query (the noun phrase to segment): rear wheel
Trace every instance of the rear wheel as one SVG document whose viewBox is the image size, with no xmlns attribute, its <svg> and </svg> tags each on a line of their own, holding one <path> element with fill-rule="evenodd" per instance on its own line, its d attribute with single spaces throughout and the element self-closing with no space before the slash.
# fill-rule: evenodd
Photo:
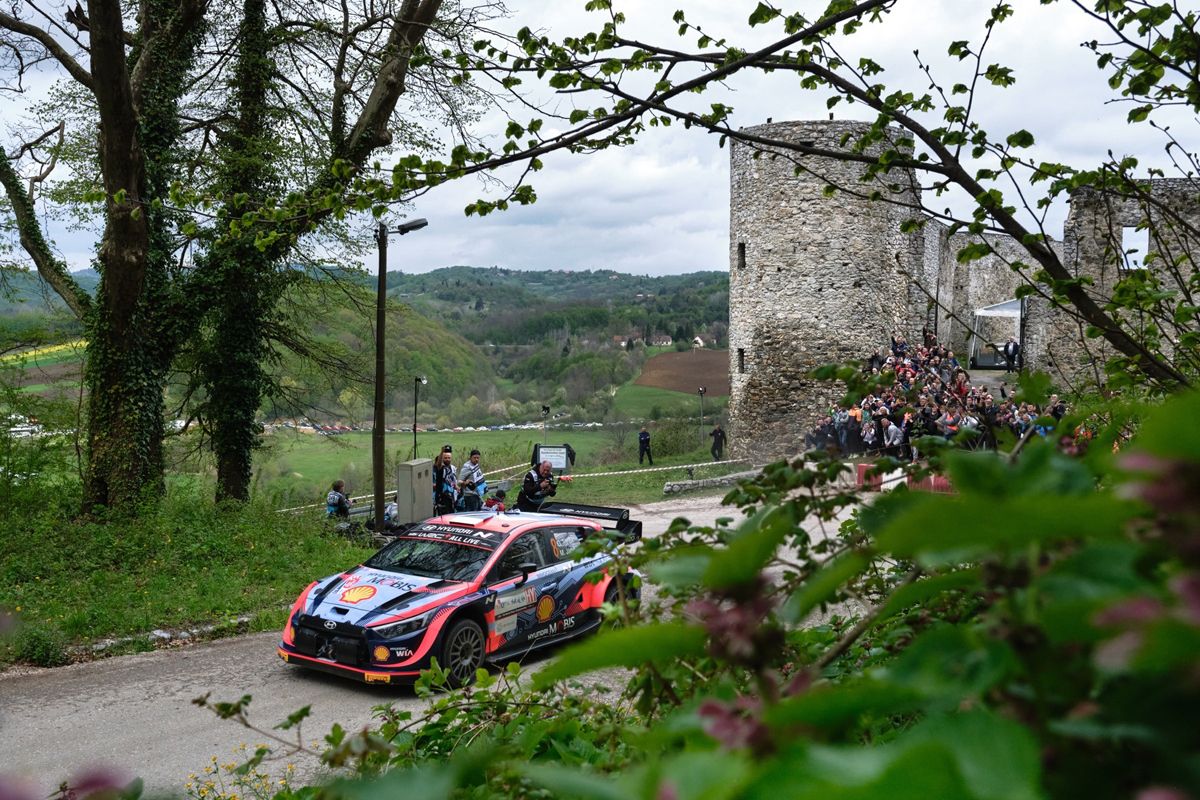
<svg viewBox="0 0 1200 800">
<path fill-rule="evenodd" d="M 453 624 L 447 634 L 442 649 L 442 665 L 448 671 L 451 684 L 457 687 L 473 683 L 476 671 L 483 663 L 485 642 L 482 628 L 471 619 L 461 619 Z"/>
</svg>

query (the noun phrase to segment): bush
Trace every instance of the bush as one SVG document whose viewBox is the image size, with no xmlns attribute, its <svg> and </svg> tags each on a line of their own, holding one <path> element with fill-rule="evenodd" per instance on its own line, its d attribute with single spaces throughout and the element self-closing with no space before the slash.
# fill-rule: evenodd
<svg viewBox="0 0 1200 800">
<path fill-rule="evenodd" d="M 665 457 L 681 455 L 695 451 L 699 448 L 700 442 L 696 420 L 683 419 L 674 419 L 660 422 L 652 433 L 652 449 L 656 457 Z"/>
<path fill-rule="evenodd" d="M 53 626 L 33 625 L 23 625 L 18 629 L 14 644 L 14 655 L 16 660 L 43 667 L 52 667 L 64 665 L 70 661 L 67 651 L 67 641 L 62 632 Z"/>
</svg>

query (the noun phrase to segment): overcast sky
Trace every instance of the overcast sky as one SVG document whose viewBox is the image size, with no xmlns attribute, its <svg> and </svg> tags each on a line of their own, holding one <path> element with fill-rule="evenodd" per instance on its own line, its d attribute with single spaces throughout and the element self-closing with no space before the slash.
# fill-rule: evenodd
<svg viewBox="0 0 1200 800">
<path fill-rule="evenodd" d="M 610 268 L 627 272 L 657 274 L 728 268 L 728 153 L 711 134 L 674 126 L 648 134 L 634 147 L 585 156 L 561 154 L 546 159 L 546 169 L 534 177 L 538 203 L 480 219 L 463 217 L 461 208 L 487 191 L 473 180 L 440 188 L 418 201 L 411 214 L 429 219 L 431 226 L 395 244 L 389 268 L 418 271 L 455 264 L 525 268 Z M 1108 149 L 1155 159 L 1162 146 L 1144 127 L 1132 129 L 1123 122 L 1129 106 L 1105 103 L 1111 94 L 1092 54 L 1079 43 L 1104 34 L 1066 1 L 1046 8 L 1034 0 L 1013 0 L 1017 15 L 995 30 L 986 61 L 1013 66 L 1018 83 L 1006 91 L 986 87 L 976 105 L 979 118 L 993 135 L 1026 128 L 1036 136 L 1039 159 L 1094 165 Z M 844 56 L 867 54 L 887 68 L 889 85 L 923 92 L 929 83 L 917 70 L 913 49 L 939 69 L 934 75 L 946 86 L 970 79 L 970 63 L 947 58 L 947 43 L 958 38 L 978 41 L 991 3 L 980 0 L 901 0 L 885 21 L 847 39 Z M 745 23 L 757 0 L 618 0 L 613 4 L 628 15 L 624 35 L 692 50 L 695 34 L 679 40 L 671 16 L 681 6 L 691 21 L 738 46 L 751 47 L 780 37 L 778 25 L 750 29 Z M 697 103 L 723 102 L 736 108 L 736 127 L 787 119 L 827 119 L 826 94 L 802 91 L 792 75 L 736 76 L 726 88 L 697 97 Z M 588 30 L 604 18 L 582 11 L 582 0 L 511 0 L 511 28 L 529 25 L 559 38 Z M 1060 235 L 1066 206 L 1059 206 L 1047 220 L 1050 233 Z M 854 112 L 843 105 L 835 109 L 839 119 Z"/>
<path fill-rule="evenodd" d="M 533 178 L 539 202 L 482 218 L 463 216 L 466 204 L 493 191 L 474 178 L 439 187 L 417 201 L 409 215 L 428 218 L 430 226 L 392 243 L 388 268 L 416 272 L 458 264 L 519 268 L 607 268 L 641 274 L 666 274 L 728 267 L 728 153 L 712 135 L 674 126 L 652 131 L 633 147 L 590 155 L 555 154 L 545 159 L 545 169 Z M 1065 0 L 1046 8 L 1034 0 L 1012 0 L 1017 16 L 997 28 L 986 60 L 1013 66 L 1018 84 L 1005 91 L 988 88 L 975 103 L 983 125 L 995 135 L 1025 127 L 1036 136 L 1038 158 L 1092 166 L 1110 149 L 1156 161 L 1163 146 L 1143 127 L 1132 129 L 1124 123 L 1127 105 L 1105 103 L 1110 93 L 1092 55 L 1078 44 L 1103 34 Z M 940 83 L 969 82 L 971 63 L 948 60 L 946 45 L 955 38 L 979 41 L 990 0 L 901 0 L 886 21 L 846 40 L 843 56 L 869 55 L 886 68 L 888 85 L 921 93 L 929 82 L 917 71 L 913 50 L 935 65 Z M 781 36 L 777 24 L 751 30 L 745 23 L 757 0 L 613 0 L 628 17 L 624 35 L 694 50 L 695 34 L 680 41 L 671 17 L 678 6 L 714 37 L 727 36 L 731 44 L 750 48 Z M 737 127 L 791 119 L 826 119 L 825 94 L 801 91 L 794 76 L 778 74 L 770 76 L 737 76 L 725 87 L 696 98 L 701 105 L 719 101 L 734 106 Z M 604 17 L 583 11 L 584 0 L 509 0 L 510 17 L 498 26 L 514 31 L 526 25 L 558 38 L 597 28 Z M 92 245 L 86 236 L 58 231 L 55 240 L 73 268 L 87 267 Z M 579 96 L 557 97 L 545 89 L 535 98 L 567 110 Z M 1065 208 L 1055 209 L 1048 230 L 1059 236 Z M 484 120 L 480 130 L 503 131 L 500 113 Z M 792 6 L 812 12 L 825 4 L 802 1 Z M 853 112 L 838 105 L 838 119 Z"/>
</svg>

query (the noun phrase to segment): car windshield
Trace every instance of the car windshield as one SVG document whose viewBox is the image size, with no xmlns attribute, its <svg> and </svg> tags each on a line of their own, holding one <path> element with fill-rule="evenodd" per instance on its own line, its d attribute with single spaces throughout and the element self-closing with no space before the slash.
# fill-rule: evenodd
<svg viewBox="0 0 1200 800">
<path fill-rule="evenodd" d="M 468 582 L 476 578 L 491 554 L 491 550 L 462 544 L 416 538 L 400 538 L 385 547 L 365 562 L 366 566 L 381 570 L 454 581 Z"/>
</svg>

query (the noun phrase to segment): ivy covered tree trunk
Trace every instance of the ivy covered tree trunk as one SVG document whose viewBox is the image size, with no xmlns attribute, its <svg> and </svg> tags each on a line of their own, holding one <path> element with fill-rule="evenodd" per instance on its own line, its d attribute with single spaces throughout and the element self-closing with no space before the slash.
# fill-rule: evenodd
<svg viewBox="0 0 1200 800">
<path fill-rule="evenodd" d="M 230 234 L 213 244 L 206 258 L 210 281 L 215 281 L 217 300 L 205 316 L 206 342 L 200 361 L 201 379 L 207 391 L 207 415 L 217 469 L 216 500 L 245 500 L 249 497 L 253 451 L 259 446 L 261 429 L 255 417 L 270 382 L 266 367 L 270 353 L 264 328 L 284 283 L 277 273 L 274 255 L 255 245 L 253 231 L 243 231 L 238 235 Z M 224 135 L 220 151 L 222 186 L 232 201 L 221 213 L 225 226 L 243 212 L 238 198 L 265 196 L 275 185 L 269 128 L 273 115 L 267 96 L 276 77 L 271 57 L 273 38 L 268 30 L 266 0 L 244 0 L 234 99 L 235 125 Z"/>
<path fill-rule="evenodd" d="M 255 230 L 224 231 L 248 209 L 239 204 L 239 198 L 269 196 L 279 183 L 274 171 L 271 92 L 276 75 L 271 51 L 277 44 L 268 25 L 266 0 L 243 0 L 233 114 L 236 122 L 221 138 L 221 184 L 230 200 L 221 213 L 222 235 L 203 258 L 206 283 L 211 285 L 217 298 L 205 315 L 199 368 L 207 399 L 204 409 L 217 465 L 216 499 L 248 500 L 252 473 L 252 456 L 260 441 L 261 428 L 255 416 L 271 383 L 268 368 L 271 350 L 268 332 L 276 306 L 291 277 L 283 264 L 297 239 L 318 223 L 319 214 L 274 231 L 270 242 L 255 242 Z M 364 107 L 348 131 L 345 118 L 346 88 L 340 74 L 335 81 L 329 148 L 330 165 L 316 182 L 319 192 L 336 191 L 338 182 L 332 164 L 339 160 L 359 169 L 372 153 L 391 142 L 390 123 L 413 57 L 441 6 L 441 0 L 404 0 L 390 28 L 388 42 Z"/>
<path fill-rule="evenodd" d="M 164 388 L 170 364 L 182 331 L 169 291 L 173 219 L 152 201 L 165 197 L 175 172 L 176 147 L 180 131 L 177 108 L 203 31 L 201 6 L 172 0 L 148 0 L 143 9 L 142 41 L 127 53 L 120 4 L 96 0 L 89 3 L 92 77 L 100 118 L 100 152 L 106 201 L 106 226 L 95 264 L 101 276 L 94 310 L 84 319 L 89 341 L 85 381 L 88 391 L 88 462 L 85 472 L 84 511 L 107 507 L 131 510 L 163 489 Z"/>
<path fill-rule="evenodd" d="M 133 508 L 162 488 L 163 474 L 162 436 L 163 432 L 163 386 L 165 374 L 138 332 L 110 325 L 111 317 L 101 310 L 88 328 L 88 356 L 85 377 L 88 390 L 88 457 L 84 495 L 85 510 L 107 507 Z M 99 299 L 102 305 L 114 289 L 102 280 Z"/>
<path fill-rule="evenodd" d="M 223 296 L 211 315 L 214 322 L 210 343 L 201 361 L 202 377 L 208 391 L 208 417 L 217 469 L 216 500 L 245 500 L 249 497 L 253 453 L 260 443 L 261 427 L 256 418 L 263 397 L 270 383 L 267 367 L 270 354 L 263 328 L 276 300 L 272 266 L 268 259 L 252 246 L 220 248 L 213 255 L 220 260 Z"/>
</svg>

